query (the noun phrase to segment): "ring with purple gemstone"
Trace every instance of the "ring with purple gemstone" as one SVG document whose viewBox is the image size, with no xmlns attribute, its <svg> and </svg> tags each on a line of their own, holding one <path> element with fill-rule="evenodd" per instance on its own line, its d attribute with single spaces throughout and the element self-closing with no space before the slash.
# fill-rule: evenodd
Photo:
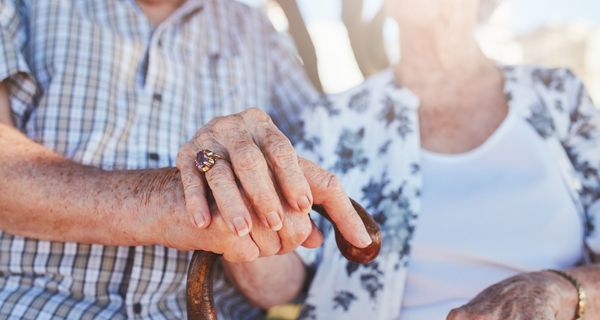
<svg viewBox="0 0 600 320">
<path fill-rule="evenodd" d="M 201 172 L 205 173 L 211 169 L 215 165 L 216 161 L 220 159 L 225 159 L 220 155 L 207 149 L 205 149 L 198 152 L 196 156 L 195 165 Z"/>
</svg>

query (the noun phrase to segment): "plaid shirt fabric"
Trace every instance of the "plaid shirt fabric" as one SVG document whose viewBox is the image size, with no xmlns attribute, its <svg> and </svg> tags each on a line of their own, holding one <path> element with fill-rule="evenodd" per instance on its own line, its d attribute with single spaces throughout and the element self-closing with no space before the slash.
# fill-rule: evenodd
<svg viewBox="0 0 600 320">
<path fill-rule="evenodd" d="M 154 28 L 134 0 L 0 0 L 0 76 L 9 86 L 12 107 L 17 126 L 35 141 L 77 162 L 109 170 L 153 168 L 174 166 L 178 148 L 190 139 L 201 126 L 214 117 L 238 112 L 253 105 L 267 109 L 284 130 L 300 109 L 317 97 L 305 76 L 291 45 L 277 34 L 265 17 L 253 9 L 229 0 L 189 0 L 158 27 Z M 158 246 L 118 247 L 42 241 L 0 232 L 0 319 L 121 319 L 125 318 L 178 319 L 185 317 L 185 282 L 189 253 Z M 251 308 L 220 273 L 214 288 L 221 319 L 246 319 L 258 317 L 261 313 Z"/>
</svg>

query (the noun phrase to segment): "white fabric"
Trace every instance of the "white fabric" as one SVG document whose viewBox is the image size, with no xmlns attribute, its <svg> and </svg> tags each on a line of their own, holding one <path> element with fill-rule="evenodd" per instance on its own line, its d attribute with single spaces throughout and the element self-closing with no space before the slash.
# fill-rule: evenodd
<svg viewBox="0 0 600 320">
<path fill-rule="evenodd" d="M 516 116 L 512 109 L 507 117 L 487 141 L 474 150 L 456 155 L 438 154 L 423 150 L 421 162 L 423 177 L 422 205 L 419 223 L 413 238 L 411 257 L 400 320 L 415 320 L 445 319 L 450 310 L 466 303 L 485 288 L 513 275 L 548 268 L 565 268 L 576 264 L 583 256 L 582 238 L 584 233 L 582 221 L 562 179 L 555 161 L 549 157 L 543 140 L 530 125 Z"/>
</svg>

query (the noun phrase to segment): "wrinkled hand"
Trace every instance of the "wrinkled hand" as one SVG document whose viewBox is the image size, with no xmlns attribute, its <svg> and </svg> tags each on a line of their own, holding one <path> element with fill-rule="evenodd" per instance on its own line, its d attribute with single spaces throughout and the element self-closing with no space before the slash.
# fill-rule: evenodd
<svg viewBox="0 0 600 320">
<path fill-rule="evenodd" d="M 160 224 L 162 228 L 155 233 L 161 236 L 160 244 L 185 251 L 202 250 L 222 254 L 224 259 L 231 262 L 250 262 L 262 257 L 271 256 L 282 252 L 281 243 L 278 233 L 257 223 L 249 234 L 240 237 L 232 233 L 227 226 L 222 216 L 215 206 L 211 206 L 212 216 L 212 223 L 200 232 L 187 218 L 187 214 L 182 210 L 163 218 L 164 222 Z M 309 216 L 298 214 L 290 214 L 282 231 L 287 233 L 291 246 L 289 250 L 293 250 L 300 245 L 310 248 L 315 248 L 321 245 L 323 239 L 321 234 L 310 220 Z M 285 210 L 292 210 L 286 207 Z"/>
<path fill-rule="evenodd" d="M 280 241 L 280 253 L 290 252 L 298 245 L 297 234 L 292 233 L 287 221 L 294 215 L 299 215 L 307 219 L 313 203 L 323 205 L 346 239 L 355 246 L 361 248 L 369 245 L 371 240 L 358 215 L 352 206 L 336 176 L 328 172 L 311 162 L 298 158 L 290 142 L 274 124 L 268 115 L 259 109 L 253 108 L 240 113 L 214 119 L 201 129 L 192 140 L 181 148 L 177 160 L 177 166 L 180 170 L 185 194 L 187 210 L 191 220 L 197 227 L 206 227 L 212 223 L 206 193 L 210 189 L 221 215 L 229 229 L 240 237 L 244 237 L 255 228 L 258 221 L 263 226 L 279 233 Z M 198 172 L 194 162 L 197 152 L 207 149 L 221 155 L 226 159 L 218 161 L 205 175 Z M 306 234 L 307 238 L 315 232 L 313 227 L 313 231 Z M 284 215 L 284 208 L 289 208 L 288 214 Z M 244 198 L 248 198 L 249 206 L 245 203 Z"/>
<path fill-rule="evenodd" d="M 454 310 L 448 315 L 447 320 L 528 320 L 532 319 L 541 320 L 570 320 L 574 318 L 577 301 L 577 291 L 571 283 L 557 275 L 546 271 L 522 274 L 509 278 L 486 289 L 467 304 Z"/>
</svg>

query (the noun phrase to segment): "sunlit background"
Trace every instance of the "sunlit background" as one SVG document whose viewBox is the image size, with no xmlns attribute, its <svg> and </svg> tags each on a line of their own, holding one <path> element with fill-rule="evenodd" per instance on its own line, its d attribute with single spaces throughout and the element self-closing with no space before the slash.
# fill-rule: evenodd
<svg viewBox="0 0 600 320">
<path fill-rule="evenodd" d="M 568 66 L 583 78 L 595 101 L 600 101 L 600 0 L 504 0 L 489 21 L 481 27 L 478 36 L 484 50 L 489 56 L 502 63 L 531 63 L 552 66 Z M 340 92 L 360 83 L 363 79 L 352 52 L 346 29 L 341 19 L 341 0 L 297 0 L 301 13 L 316 49 L 320 78 L 325 92 Z M 277 29 L 283 32 L 287 31 L 288 25 L 286 16 L 275 0 L 240 0 L 250 5 L 259 7 L 266 12 Z M 396 56 L 394 51 L 397 47 L 398 32 L 393 22 L 389 21 L 385 24 L 385 45 L 390 57 Z M 383 0 L 364 0 L 363 18 L 368 20 L 380 10 Z"/>
</svg>

